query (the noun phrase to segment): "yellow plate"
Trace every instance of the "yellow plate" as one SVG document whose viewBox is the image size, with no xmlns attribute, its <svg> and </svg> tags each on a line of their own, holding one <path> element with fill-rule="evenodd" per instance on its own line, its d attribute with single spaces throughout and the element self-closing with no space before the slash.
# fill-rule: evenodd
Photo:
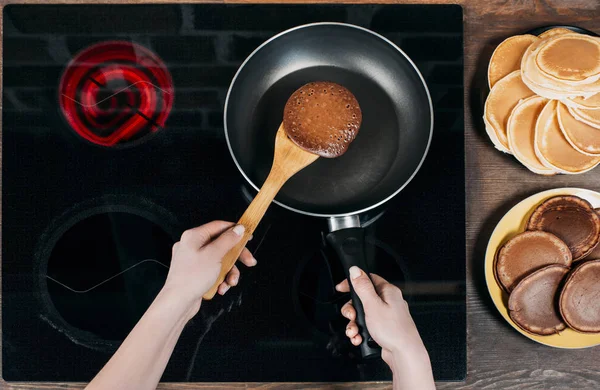
<svg viewBox="0 0 600 390">
<path fill-rule="evenodd" d="M 580 333 L 568 328 L 555 335 L 542 336 L 531 334 L 518 327 L 509 316 L 507 305 L 508 295 L 500 288 L 495 279 L 494 272 L 494 260 L 497 249 L 508 240 L 524 230 L 525 225 L 533 211 L 537 206 L 547 199 L 559 195 L 573 195 L 578 196 L 590 202 L 594 208 L 600 207 L 600 193 L 590 190 L 574 188 L 560 188 L 542 192 L 526 198 L 511 209 L 500 221 L 491 235 L 487 248 L 485 258 L 485 275 L 487 287 L 491 297 L 496 307 L 507 322 L 523 335 L 539 343 L 558 348 L 574 349 L 600 345 L 600 333 L 594 334 L 588 334 Z"/>
</svg>

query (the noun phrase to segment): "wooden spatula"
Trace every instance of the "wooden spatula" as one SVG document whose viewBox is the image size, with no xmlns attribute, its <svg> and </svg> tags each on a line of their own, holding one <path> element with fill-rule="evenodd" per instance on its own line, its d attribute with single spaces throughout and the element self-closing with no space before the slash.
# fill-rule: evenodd
<svg viewBox="0 0 600 390">
<path fill-rule="evenodd" d="M 315 161 L 319 156 L 304 150 L 299 147 L 290 140 L 281 124 L 276 134 L 274 156 L 272 167 L 270 172 L 260 191 L 248 207 L 238 222 L 246 228 L 243 236 L 239 243 L 226 254 L 222 260 L 222 267 L 218 279 L 211 289 L 202 297 L 208 301 L 213 298 L 217 291 L 219 286 L 224 280 L 226 275 L 230 271 L 240 255 L 247 242 L 264 215 L 267 209 L 281 188 L 288 179 L 301 170 Z"/>
</svg>

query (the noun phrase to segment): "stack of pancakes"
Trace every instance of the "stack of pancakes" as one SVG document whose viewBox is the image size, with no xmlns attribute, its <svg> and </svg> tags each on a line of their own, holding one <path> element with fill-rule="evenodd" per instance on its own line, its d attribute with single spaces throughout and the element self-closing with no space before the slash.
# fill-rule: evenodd
<svg viewBox="0 0 600 390">
<path fill-rule="evenodd" d="M 526 167 L 533 172 L 543 175 L 566 174 L 579 174 L 591 170 L 600 163 L 600 39 L 561 28 L 554 28 L 539 35 L 519 35 L 508 38 L 497 47 L 491 58 L 488 70 L 488 82 L 491 89 L 485 104 L 484 119 L 487 133 L 497 149 L 513 155 Z"/>
<path fill-rule="evenodd" d="M 508 308 L 511 319 L 520 327 L 528 332 L 539 335 L 551 335 L 559 332 L 567 327 L 580 332 L 591 333 L 600 333 L 600 210 L 594 210 L 589 202 L 576 196 L 558 196 L 546 200 L 534 210 L 527 223 L 526 230 L 507 241 L 497 252 L 494 267 L 496 280 L 501 288 L 508 294 Z"/>
</svg>

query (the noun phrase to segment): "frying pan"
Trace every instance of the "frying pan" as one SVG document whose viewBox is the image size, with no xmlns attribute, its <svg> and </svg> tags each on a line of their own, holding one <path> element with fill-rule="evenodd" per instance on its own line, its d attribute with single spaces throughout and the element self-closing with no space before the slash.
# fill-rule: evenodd
<svg viewBox="0 0 600 390">
<path fill-rule="evenodd" d="M 382 204 L 401 191 L 417 173 L 427 154 L 433 132 L 433 110 L 427 86 L 417 68 L 404 52 L 387 39 L 365 28 L 342 23 L 317 23 L 292 28 L 269 39 L 255 50 L 240 67 L 230 86 L 225 103 L 224 126 L 228 146 L 235 163 L 246 180 L 258 190 L 268 175 L 273 159 L 275 134 L 281 122 L 286 101 L 297 88 L 311 81 L 331 81 L 346 86 L 356 97 L 363 112 L 363 121 L 357 137 L 343 156 L 333 159 L 321 158 L 291 178 L 282 188 L 275 200 L 277 204 L 292 211 L 327 219 L 330 232 L 326 238 L 339 257 L 348 276 L 348 269 L 355 264 L 368 273 L 364 249 L 364 233 L 360 226 L 359 214 Z M 353 290 L 352 299 L 357 312 L 357 323 L 363 339 L 360 348 L 363 357 L 377 356 L 380 351 L 370 338 L 365 323 L 363 307 Z"/>
</svg>

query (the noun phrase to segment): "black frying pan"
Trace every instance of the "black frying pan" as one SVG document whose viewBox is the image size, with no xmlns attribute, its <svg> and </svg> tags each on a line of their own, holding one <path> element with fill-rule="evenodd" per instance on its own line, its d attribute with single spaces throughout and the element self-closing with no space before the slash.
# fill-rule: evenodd
<svg viewBox="0 0 600 390">
<path fill-rule="evenodd" d="M 429 92 L 421 75 L 411 60 L 396 46 L 384 37 L 366 29 L 346 24 L 332 23 L 317 23 L 294 28 L 279 34 L 264 43 L 250 55 L 240 68 L 232 81 L 225 104 L 225 133 L 230 151 L 239 169 L 254 188 L 258 189 L 267 177 L 272 164 L 275 134 L 282 120 L 284 105 L 291 94 L 303 84 L 313 81 L 332 81 L 347 87 L 356 97 L 363 112 L 363 121 L 358 136 L 343 156 L 335 159 L 321 158 L 291 178 L 283 187 L 276 198 L 276 203 L 293 211 L 310 215 L 329 218 L 330 233 L 327 239 L 341 259 L 347 272 L 351 265 L 356 265 L 367 271 L 364 253 L 364 236 L 357 214 L 381 205 L 402 190 L 414 176 L 424 161 L 432 137 L 433 113 Z M 363 308 L 359 300 L 352 291 L 352 299 L 357 312 L 357 323 L 364 341 L 360 347 L 364 357 L 377 355 L 379 351 L 367 342 L 369 336 L 365 326 Z"/>
</svg>

